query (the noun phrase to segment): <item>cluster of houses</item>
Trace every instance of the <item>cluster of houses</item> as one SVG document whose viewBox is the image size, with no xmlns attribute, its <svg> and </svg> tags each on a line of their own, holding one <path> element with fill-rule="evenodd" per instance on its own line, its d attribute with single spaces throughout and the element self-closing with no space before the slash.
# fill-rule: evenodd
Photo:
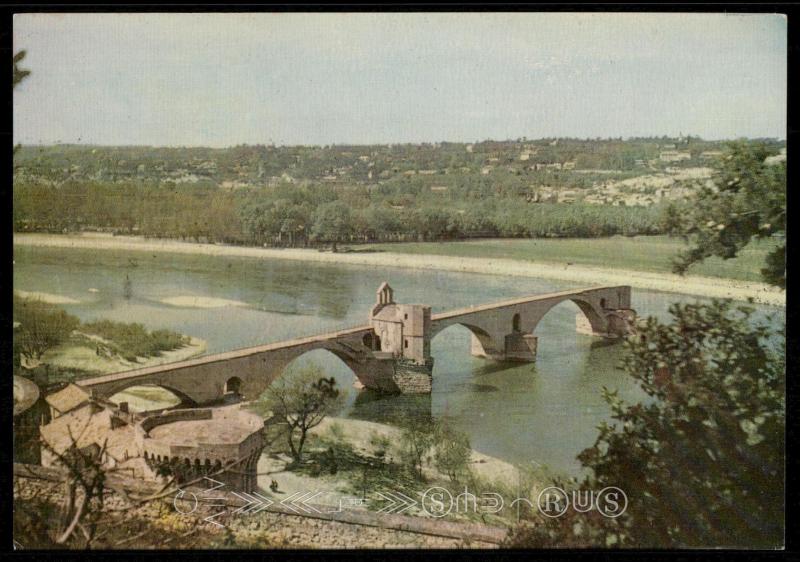
<svg viewBox="0 0 800 562">
<path fill-rule="evenodd" d="M 664 200 L 684 199 L 694 193 L 698 185 L 713 185 L 711 178 L 713 170 L 709 168 L 667 168 L 666 172 L 616 181 L 599 182 L 587 189 L 567 189 L 550 186 L 533 187 L 525 200 L 530 203 L 570 203 L 579 201 L 587 204 L 621 206 L 649 206 Z"/>
</svg>

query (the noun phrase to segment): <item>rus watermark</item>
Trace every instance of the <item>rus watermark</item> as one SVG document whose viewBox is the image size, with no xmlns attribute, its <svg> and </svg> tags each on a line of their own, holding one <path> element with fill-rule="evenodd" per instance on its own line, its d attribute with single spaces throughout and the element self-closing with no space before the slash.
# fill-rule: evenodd
<svg viewBox="0 0 800 562">
<path fill-rule="evenodd" d="M 562 516 L 570 509 L 582 513 L 594 510 L 609 518 L 616 518 L 624 513 L 628 505 L 628 500 L 624 491 L 617 487 L 606 487 L 599 491 L 589 490 L 575 490 L 568 492 L 558 487 L 552 486 L 542 490 L 537 496 L 535 502 L 525 497 L 518 497 L 508 502 L 509 507 L 518 507 L 524 504 L 531 508 L 536 507 L 544 516 L 553 518 Z M 478 495 L 471 493 L 466 486 L 463 492 L 455 495 L 446 488 L 438 486 L 429 488 L 421 494 L 420 508 L 429 516 L 439 518 L 452 514 L 469 513 L 499 513 L 506 505 L 506 498 L 495 492 L 483 492 Z"/>
<path fill-rule="evenodd" d="M 628 497 L 621 488 L 613 486 L 606 487 L 598 491 L 577 489 L 568 491 L 556 486 L 550 486 L 528 497 L 517 497 L 511 500 L 499 493 L 488 491 L 473 493 L 465 486 L 462 492 L 455 492 L 442 486 L 433 486 L 423 491 L 403 492 L 396 490 L 386 490 L 375 492 L 372 499 L 382 504 L 377 513 L 395 515 L 420 513 L 435 518 L 468 513 L 497 514 L 506 508 L 516 508 L 518 520 L 521 507 L 526 504 L 529 509 L 537 509 L 544 517 L 555 518 L 563 516 L 570 510 L 580 513 L 585 513 L 595 510 L 607 518 L 617 518 L 625 512 L 628 506 Z M 339 513 L 352 509 L 367 509 L 367 497 L 336 497 L 333 506 L 327 500 L 317 504 L 321 495 L 325 496 L 328 492 L 316 491 L 297 491 L 280 500 L 266 497 L 257 492 L 243 492 L 231 491 L 232 495 L 245 503 L 232 511 L 231 515 L 243 515 L 254 514 L 271 508 L 300 515 L 321 515 Z M 220 525 L 213 519 L 227 511 L 224 499 L 215 492 L 226 486 L 221 482 L 206 478 L 213 486 L 196 493 L 180 490 L 174 497 L 175 510 L 184 515 L 193 514 L 201 503 L 209 507 L 222 507 L 223 511 L 209 516 L 204 520 Z"/>
<path fill-rule="evenodd" d="M 542 490 L 537 497 L 537 508 L 542 515 L 552 518 L 561 517 L 571 509 L 576 512 L 583 513 L 596 510 L 602 515 L 608 518 L 617 518 L 626 511 L 628 504 L 628 497 L 621 488 L 610 486 L 598 491 L 590 490 L 573 490 L 568 492 L 561 488 L 552 486 Z"/>
</svg>

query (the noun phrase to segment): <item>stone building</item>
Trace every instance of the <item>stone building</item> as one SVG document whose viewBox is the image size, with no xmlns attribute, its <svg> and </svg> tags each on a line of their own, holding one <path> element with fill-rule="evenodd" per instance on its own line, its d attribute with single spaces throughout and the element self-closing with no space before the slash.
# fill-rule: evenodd
<svg viewBox="0 0 800 562">
<path fill-rule="evenodd" d="M 370 323 L 374 330 L 379 345 L 375 345 L 375 350 L 389 353 L 396 358 L 403 358 L 418 364 L 426 364 L 430 355 L 430 336 L 431 310 L 430 306 L 413 304 L 396 304 L 393 299 L 393 290 L 385 281 L 377 291 L 378 300 L 371 313 Z"/>
<path fill-rule="evenodd" d="M 63 415 L 84 404 L 89 400 L 90 396 L 88 392 L 82 388 L 72 383 L 70 383 L 63 388 L 46 396 L 45 400 L 50 407 L 51 418 L 55 418 Z"/>
<path fill-rule="evenodd" d="M 430 306 L 414 304 L 399 304 L 394 302 L 393 289 L 385 281 L 377 291 L 377 301 L 370 313 L 370 323 L 375 334 L 371 343 L 377 359 L 393 359 L 395 372 L 394 377 L 397 383 L 406 392 L 430 392 L 433 361 L 430 355 L 431 313 Z"/>
<path fill-rule="evenodd" d="M 262 431 L 265 423 L 261 417 L 235 405 L 227 407 L 179 409 L 148 417 L 136 426 L 136 440 L 143 457 L 152 466 L 167 462 L 174 467 L 179 480 L 189 481 L 207 474 L 214 474 L 213 478 L 228 485 L 231 490 L 249 492 L 257 490 L 256 467 L 264 446 Z"/>
<path fill-rule="evenodd" d="M 47 398 L 55 417 L 39 429 L 42 440 L 41 461 L 42 466 L 58 466 L 61 455 L 73 447 L 83 451 L 102 452 L 101 463 L 105 466 L 145 480 L 161 480 L 166 469 L 180 482 L 192 481 L 207 475 L 230 486 L 232 490 L 250 492 L 257 489 L 256 466 L 264 446 L 263 435 L 264 422 L 261 417 L 244 409 L 239 404 L 210 408 L 169 410 L 157 413 L 134 413 L 129 411 L 127 403 L 116 404 L 93 397 L 78 386 L 79 392 L 68 387 Z"/>
</svg>

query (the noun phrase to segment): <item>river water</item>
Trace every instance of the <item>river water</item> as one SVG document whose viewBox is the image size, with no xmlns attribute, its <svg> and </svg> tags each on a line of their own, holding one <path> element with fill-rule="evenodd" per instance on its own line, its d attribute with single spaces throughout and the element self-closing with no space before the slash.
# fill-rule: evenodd
<svg viewBox="0 0 800 562">
<path fill-rule="evenodd" d="M 167 328 L 207 340 L 208 354 L 365 324 L 378 286 L 386 280 L 394 287 L 396 302 L 431 304 L 434 313 L 454 308 L 577 287 L 571 283 L 527 278 L 309 263 L 293 261 L 134 252 L 14 247 L 14 289 L 64 295 L 80 302 L 61 306 L 83 320 L 106 318 L 117 321 L 139 322 L 151 329 Z M 347 397 L 342 416 L 388 423 L 445 416 L 469 435 L 473 449 L 518 464 L 535 463 L 564 474 L 578 474 L 581 468 L 575 456 L 595 441 L 598 424 L 609 419 L 609 410 L 601 396 L 602 388 L 617 389 L 621 397 L 634 402 L 645 397 L 633 380 L 618 368 L 622 346 L 575 333 L 577 306 L 568 301 L 553 308 L 537 326 L 538 354 L 536 364 L 500 364 L 469 355 L 470 336 L 467 329 L 456 325 L 435 336 L 431 347 L 435 360 L 432 395 L 383 397 L 353 388 L 354 374 L 332 354 L 318 349 L 296 360 L 297 364 L 314 361 L 336 377 Z M 633 306 L 640 314 L 668 318 L 667 307 L 671 302 L 703 300 L 688 296 L 633 290 Z M 181 296 L 201 297 L 239 301 L 244 305 L 212 308 L 173 306 L 160 301 Z M 776 328 L 784 321 L 784 309 L 759 306 L 759 315 L 773 315 Z M 126 297 L 126 275 L 130 280 L 130 291 Z"/>
</svg>

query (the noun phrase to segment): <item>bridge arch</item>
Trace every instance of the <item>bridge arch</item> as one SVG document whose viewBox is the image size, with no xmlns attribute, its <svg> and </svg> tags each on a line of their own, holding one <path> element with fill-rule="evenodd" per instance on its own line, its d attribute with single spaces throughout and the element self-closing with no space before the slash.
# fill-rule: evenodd
<svg viewBox="0 0 800 562">
<path fill-rule="evenodd" d="M 432 331 L 431 340 L 432 341 L 440 334 L 445 331 L 454 326 L 460 326 L 466 329 L 479 339 L 486 338 L 491 339 L 491 335 L 483 328 L 474 323 L 463 321 L 458 321 L 452 322 L 437 327 Z"/>
<path fill-rule="evenodd" d="M 183 406 L 193 406 L 197 405 L 196 401 L 188 394 L 172 385 L 167 385 L 158 383 L 154 383 L 131 380 L 121 384 L 108 393 L 109 401 L 116 403 L 120 403 L 126 401 L 120 394 L 124 392 L 140 388 L 156 388 L 165 391 L 175 398 L 175 402 L 169 403 L 168 397 L 164 397 L 164 405 L 158 405 L 143 411 L 158 410 Z M 156 400 L 151 400 L 151 402 L 159 402 Z M 142 400 L 148 400 L 146 397 Z"/>
<path fill-rule="evenodd" d="M 473 355 L 487 355 L 493 353 L 498 349 L 499 345 L 488 331 L 481 327 L 473 323 L 467 322 L 452 322 L 441 326 L 437 326 L 431 337 L 431 345 L 438 335 L 449 330 L 454 327 L 459 326 L 466 329 L 471 333 L 472 337 L 471 351 Z"/>
<path fill-rule="evenodd" d="M 540 309 L 531 328 L 523 331 L 534 334 L 536 330 L 544 317 L 548 315 L 553 309 L 566 302 L 570 302 L 577 306 L 590 325 L 593 331 L 598 333 L 605 332 L 607 325 L 605 317 L 602 307 L 588 299 L 577 297 L 571 297 L 549 303 L 544 307 Z M 606 301 L 603 297 L 600 301 Z"/>
<path fill-rule="evenodd" d="M 326 346 L 316 347 L 294 354 L 281 364 L 268 382 L 264 384 L 260 394 L 266 392 L 270 385 L 274 382 L 307 366 L 315 365 L 321 368 L 321 376 L 334 378 L 340 391 L 348 389 L 353 385 L 354 380 L 358 378 L 358 366 L 354 360 L 345 353 L 337 349 L 331 349 Z"/>
</svg>

